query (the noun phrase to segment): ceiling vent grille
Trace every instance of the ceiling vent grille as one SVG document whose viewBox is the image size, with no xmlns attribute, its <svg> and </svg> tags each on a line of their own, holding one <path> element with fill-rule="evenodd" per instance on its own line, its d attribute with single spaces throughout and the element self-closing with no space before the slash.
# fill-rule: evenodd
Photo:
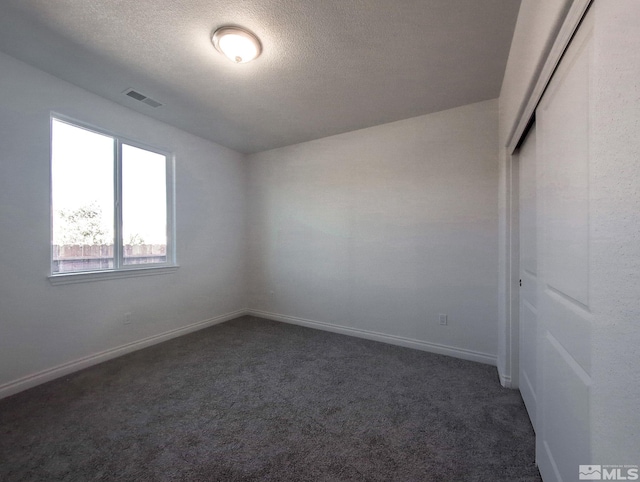
<svg viewBox="0 0 640 482">
<path fill-rule="evenodd" d="M 154 108 L 162 106 L 163 104 L 140 93 L 132 89 L 127 89 L 122 93 L 129 97 L 146 104 Z"/>
</svg>

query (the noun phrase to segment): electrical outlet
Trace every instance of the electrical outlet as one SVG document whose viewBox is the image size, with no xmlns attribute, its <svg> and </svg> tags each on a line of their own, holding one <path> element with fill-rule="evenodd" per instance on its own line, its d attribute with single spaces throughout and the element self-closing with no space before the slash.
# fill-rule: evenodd
<svg viewBox="0 0 640 482">
<path fill-rule="evenodd" d="M 125 313 L 123 316 L 123 324 L 128 325 L 126 324 L 131 324 L 132 320 L 132 314 L 130 313 Z"/>
<path fill-rule="evenodd" d="M 439 324 L 442 325 L 447 325 L 448 323 L 447 315 L 445 314 L 439 314 Z"/>
</svg>

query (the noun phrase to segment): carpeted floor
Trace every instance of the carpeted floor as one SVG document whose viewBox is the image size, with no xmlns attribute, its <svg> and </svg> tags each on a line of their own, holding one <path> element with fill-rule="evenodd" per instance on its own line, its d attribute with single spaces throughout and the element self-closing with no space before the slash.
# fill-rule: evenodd
<svg viewBox="0 0 640 482">
<path fill-rule="evenodd" d="M 80 481 L 103 480 L 150 481 L 176 480 L 197 481 L 541 481 L 534 463 L 534 434 L 518 392 L 500 387 L 495 367 L 296 326 L 246 316 L 96 366 L 0 401 L 0 481 Z"/>
</svg>

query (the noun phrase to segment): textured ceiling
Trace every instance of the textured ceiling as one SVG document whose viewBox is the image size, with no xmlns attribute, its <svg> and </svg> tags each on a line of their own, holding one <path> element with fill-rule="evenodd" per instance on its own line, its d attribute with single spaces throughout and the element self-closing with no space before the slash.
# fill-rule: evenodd
<svg viewBox="0 0 640 482">
<path fill-rule="evenodd" d="M 498 97 L 520 0 L 48 0 L 2 0 L 0 7 L 0 50 L 104 97 L 228 147 L 247 154 Z M 263 53 L 255 62 L 235 66 L 215 50 L 210 41 L 212 31 L 225 24 L 237 24 L 256 32 L 263 45 Z M 121 94 L 130 87 L 164 104 L 155 109 Z"/>
</svg>

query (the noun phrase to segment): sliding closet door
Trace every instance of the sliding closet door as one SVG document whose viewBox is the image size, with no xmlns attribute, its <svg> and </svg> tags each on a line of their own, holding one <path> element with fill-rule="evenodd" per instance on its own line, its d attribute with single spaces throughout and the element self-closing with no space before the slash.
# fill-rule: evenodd
<svg viewBox="0 0 640 482">
<path fill-rule="evenodd" d="M 589 88 L 592 51 L 592 25 L 588 16 L 574 38 L 551 81 L 536 112 L 538 145 L 537 151 L 540 173 L 538 225 L 538 316 L 540 332 L 538 405 L 537 458 L 544 480 L 548 482 L 555 480 L 573 481 L 578 479 L 579 464 L 590 464 L 589 388 L 591 383 L 591 318 L 589 290 L 589 155 L 590 136 L 589 127 Z"/>
<path fill-rule="evenodd" d="M 519 350 L 519 387 L 533 426 L 536 428 L 537 392 L 537 358 L 538 338 L 537 315 L 537 230 L 536 159 L 536 130 L 534 125 L 530 130 L 520 149 L 518 157 L 519 167 L 519 229 L 520 251 L 520 292 L 519 333 L 520 337 Z"/>
</svg>

